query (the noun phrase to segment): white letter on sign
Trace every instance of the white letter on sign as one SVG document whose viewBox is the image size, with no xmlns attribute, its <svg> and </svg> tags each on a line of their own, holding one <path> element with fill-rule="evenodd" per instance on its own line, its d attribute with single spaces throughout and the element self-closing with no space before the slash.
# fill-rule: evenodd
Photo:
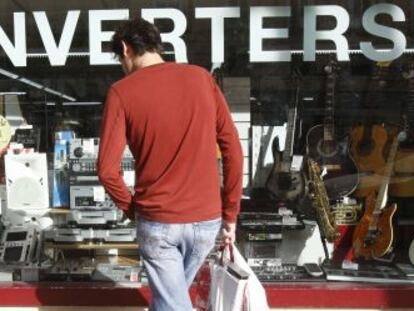
<svg viewBox="0 0 414 311">
<path fill-rule="evenodd" d="M 304 61 L 315 61 L 316 47 L 316 40 L 329 40 L 334 42 L 336 46 L 337 58 L 340 61 L 349 61 L 349 48 L 347 40 L 343 34 L 346 32 L 349 26 L 350 18 L 348 12 L 343 7 L 335 5 L 320 5 L 316 6 L 305 6 L 304 17 Z M 334 30 L 317 30 L 317 16 L 331 16 L 335 17 L 337 24 Z"/>
<path fill-rule="evenodd" d="M 240 7 L 213 7 L 211 8 L 196 8 L 195 13 L 196 18 L 211 18 L 211 47 L 212 63 L 224 63 L 224 18 L 240 18 Z"/>
<path fill-rule="evenodd" d="M 57 45 L 54 37 L 47 17 L 45 11 L 41 11 L 37 12 L 33 12 L 34 17 L 46 51 L 48 55 L 51 66 L 61 66 L 65 65 L 66 61 L 73 38 L 80 13 L 80 11 L 69 11 L 66 18 L 59 43 Z"/>
<path fill-rule="evenodd" d="M 113 57 L 113 53 L 105 52 L 102 51 L 102 42 L 110 41 L 114 31 L 102 31 L 102 20 L 123 20 L 128 19 L 129 15 L 129 9 L 121 9 L 115 10 L 89 10 L 89 34 L 90 56 L 90 65 L 103 65 L 118 64 L 118 61 Z"/>
<path fill-rule="evenodd" d="M 368 58 L 375 61 L 391 61 L 401 56 L 405 49 L 407 43 L 405 35 L 397 29 L 392 28 L 377 24 L 375 19 L 378 14 L 387 14 L 391 16 L 393 21 L 401 22 L 405 21 L 405 15 L 401 8 L 395 5 L 382 3 L 384 4 L 378 4 L 371 7 L 364 13 L 362 21 L 363 27 L 366 31 L 376 36 L 388 39 L 392 41 L 394 45 L 392 50 L 384 52 L 380 52 L 376 50 L 371 42 L 361 42 L 360 45 L 363 54 Z"/>
<path fill-rule="evenodd" d="M 288 38 L 289 34 L 287 28 L 275 28 L 263 29 L 263 17 L 291 17 L 291 8 L 288 6 L 278 7 L 280 6 L 265 6 L 263 7 L 251 7 L 250 14 L 250 62 L 264 62 L 287 61 L 291 61 L 291 56 L 290 51 L 263 51 L 262 45 L 263 39 L 278 38 Z"/>
<path fill-rule="evenodd" d="M 0 45 L 4 50 L 10 59 L 14 66 L 26 66 L 26 41 L 25 18 L 25 13 L 21 12 L 13 13 L 14 21 L 14 35 L 15 47 L 11 42 L 2 28 L 0 26 Z"/>
<path fill-rule="evenodd" d="M 181 11 L 177 9 L 172 9 L 167 8 L 163 9 L 142 9 L 141 14 L 142 18 L 154 24 L 154 19 L 172 19 L 174 23 L 174 28 L 172 32 L 166 33 L 161 33 L 161 40 L 164 42 L 168 42 L 172 44 L 174 48 L 175 55 L 175 59 L 177 62 L 186 63 L 188 62 L 187 58 L 186 45 L 181 37 L 186 30 L 187 25 L 187 21 L 185 15 Z"/>
</svg>

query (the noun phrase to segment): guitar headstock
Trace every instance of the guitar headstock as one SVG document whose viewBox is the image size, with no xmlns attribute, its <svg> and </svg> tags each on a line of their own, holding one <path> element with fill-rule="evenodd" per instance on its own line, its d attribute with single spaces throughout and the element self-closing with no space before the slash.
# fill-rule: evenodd
<svg viewBox="0 0 414 311">
<path fill-rule="evenodd" d="M 374 80 L 380 81 L 379 82 L 379 86 L 382 88 L 386 86 L 387 82 L 385 79 L 390 67 L 392 62 L 378 62 L 375 64 L 374 75 L 373 74 Z"/>
<path fill-rule="evenodd" d="M 328 63 L 324 68 L 325 73 L 329 76 L 330 75 L 336 74 L 340 69 L 340 67 L 339 63 L 335 60 L 331 59 Z"/>
<path fill-rule="evenodd" d="M 407 131 L 405 130 L 401 131 L 397 134 L 397 141 L 400 143 L 406 141 L 408 137 Z"/>
<path fill-rule="evenodd" d="M 402 75 L 404 79 L 409 80 L 414 78 L 414 63 L 410 62 L 412 63 L 407 64 L 409 65 L 403 70 Z"/>
<path fill-rule="evenodd" d="M 300 66 L 294 66 L 292 67 L 291 78 L 292 82 L 296 84 L 295 85 L 299 84 L 303 79 L 303 74 L 299 67 Z"/>
</svg>

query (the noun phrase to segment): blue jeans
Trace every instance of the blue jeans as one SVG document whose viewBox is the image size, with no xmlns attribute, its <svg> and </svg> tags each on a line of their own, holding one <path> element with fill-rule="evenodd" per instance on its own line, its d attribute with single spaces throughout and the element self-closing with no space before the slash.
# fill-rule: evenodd
<svg viewBox="0 0 414 311">
<path fill-rule="evenodd" d="M 193 310 L 188 290 L 194 279 L 197 272 L 203 263 L 206 257 L 215 245 L 216 237 L 221 227 L 222 219 L 218 219 L 207 221 L 183 224 L 177 224 L 161 223 L 147 220 L 139 216 L 137 223 L 137 238 L 140 252 L 147 274 L 152 297 L 149 310 L 154 311 L 189 311 Z"/>
</svg>

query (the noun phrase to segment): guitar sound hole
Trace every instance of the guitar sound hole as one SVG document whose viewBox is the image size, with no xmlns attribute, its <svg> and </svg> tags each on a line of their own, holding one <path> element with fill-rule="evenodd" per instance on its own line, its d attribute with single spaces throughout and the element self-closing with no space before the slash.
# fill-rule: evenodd
<svg viewBox="0 0 414 311">
<path fill-rule="evenodd" d="M 323 140 L 318 142 L 317 149 L 320 156 L 325 157 L 330 157 L 335 156 L 338 150 L 338 145 L 333 141 L 323 141 Z"/>
<path fill-rule="evenodd" d="M 375 144 L 373 140 L 363 140 L 358 146 L 358 153 L 361 155 L 366 156 L 364 155 L 369 155 L 374 148 Z"/>
<path fill-rule="evenodd" d="M 280 174 L 278 180 L 278 184 L 280 189 L 283 190 L 288 190 L 290 189 L 292 185 L 292 181 L 290 175 L 288 174 Z"/>
</svg>

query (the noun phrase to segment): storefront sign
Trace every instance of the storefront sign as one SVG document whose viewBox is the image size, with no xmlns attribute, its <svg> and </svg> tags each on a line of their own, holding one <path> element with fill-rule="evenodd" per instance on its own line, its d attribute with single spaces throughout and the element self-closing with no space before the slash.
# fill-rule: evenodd
<svg viewBox="0 0 414 311">
<path fill-rule="evenodd" d="M 338 5 L 314 5 L 304 7 L 303 48 L 303 61 L 314 61 L 316 57 L 316 45 L 318 41 L 329 41 L 334 43 L 337 57 L 339 61 L 350 61 L 349 43 L 345 34 L 349 27 L 350 21 L 350 15 L 346 9 Z M 389 16 L 393 22 L 406 22 L 404 11 L 398 5 L 383 3 L 370 6 L 364 13 L 362 17 L 362 26 L 365 32 L 374 37 L 384 38 L 392 43 L 392 48 L 385 50 L 377 50 L 371 41 L 359 42 L 359 47 L 362 53 L 368 58 L 375 61 L 390 61 L 400 57 L 406 48 L 407 43 L 405 35 L 398 29 L 383 25 L 376 21 L 376 17 L 383 14 Z M 268 28 L 263 26 L 264 19 L 290 18 L 292 13 L 292 6 L 251 6 L 249 10 L 250 19 L 249 30 L 250 34 L 249 53 L 250 62 L 278 62 L 291 60 L 292 51 L 284 50 L 264 50 L 263 41 L 269 39 L 286 40 L 289 36 L 289 28 Z M 79 20 L 80 11 L 68 11 L 60 36 L 55 39 L 46 11 L 37 11 L 32 13 L 49 61 L 52 66 L 61 66 L 65 65 Z M 110 10 L 88 10 L 89 26 L 89 49 L 88 53 L 91 65 L 108 65 L 117 63 L 112 54 L 102 50 L 102 43 L 110 41 L 113 31 L 103 31 L 102 26 L 105 21 L 119 21 L 129 18 L 129 9 L 112 9 Z M 195 12 L 195 19 L 211 19 L 211 63 L 224 63 L 225 43 L 225 20 L 240 18 L 240 7 L 196 7 Z M 187 16 L 181 11 L 174 8 L 141 9 L 141 16 L 149 21 L 157 23 L 158 19 L 170 19 L 173 23 L 173 28 L 171 32 L 161 34 L 163 42 L 169 43 L 173 46 L 176 62 L 187 62 L 187 45 L 182 37 L 187 29 Z M 13 15 L 14 29 L 14 38 L 8 37 L 0 24 L 0 44 L 14 66 L 26 66 L 27 60 L 26 13 L 16 11 Z M 333 29 L 325 30 L 317 30 L 317 21 L 319 16 L 332 16 L 336 21 L 336 25 Z"/>
</svg>

